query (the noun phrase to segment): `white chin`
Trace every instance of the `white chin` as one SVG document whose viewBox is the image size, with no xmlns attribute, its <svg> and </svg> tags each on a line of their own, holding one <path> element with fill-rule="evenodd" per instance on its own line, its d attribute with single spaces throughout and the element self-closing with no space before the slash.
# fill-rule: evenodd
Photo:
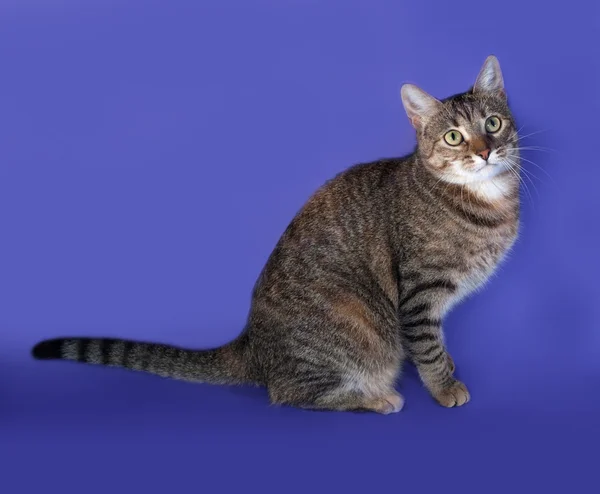
<svg viewBox="0 0 600 494">
<path fill-rule="evenodd" d="M 473 184 L 480 184 L 491 181 L 494 178 L 510 169 L 510 165 L 502 159 L 492 155 L 487 162 L 480 158 L 476 162 L 477 167 L 476 170 L 467 171 L 463 170 L 459 163 L 455 162 L 451 162 L 455 169 L 450 173 L 443 178 L 448 182 L 464 185 Z"/>
<path fill-rule="evenodd" d="M 475 173 L 475 181 L 486 181 L 492 179 L 507 169 L 505 164 L 502 162 L 498 162 L 496 163 L 490 163 L 486 164 L 480 169 Z"/>
</svg>

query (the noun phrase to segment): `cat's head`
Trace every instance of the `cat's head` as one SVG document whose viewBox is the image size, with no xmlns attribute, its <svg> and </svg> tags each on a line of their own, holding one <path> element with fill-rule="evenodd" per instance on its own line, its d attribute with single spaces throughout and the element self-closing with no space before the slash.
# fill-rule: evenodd
<svg viewBox="0 0 600 494">
<path fill-rule="evenodd" d="M 419 155 L 428 167 L 444 181 L 459 184 L 472 184 L 484 182 L 518 167 L 518 141 L 517 130 L 507 103 L 502 74 L 498 60 L 493 56 L 488 56 L 472 88 L 467 92 L 440 101 L 412 84 L 405 84 L 401 91 L 402 101 L 407 114 L 417 133 Z"/>
</svg>

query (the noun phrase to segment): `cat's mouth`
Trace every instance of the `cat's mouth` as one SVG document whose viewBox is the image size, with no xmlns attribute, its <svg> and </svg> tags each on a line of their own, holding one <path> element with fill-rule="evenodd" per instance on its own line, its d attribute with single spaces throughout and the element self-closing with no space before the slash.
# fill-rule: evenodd
<svg viewBox="0 0 600 494">
<path fill-rule="evenodd" d="M 500 175 L 511 172 L 511 162 L 494 153 L 490 156 L 488 160 L 478 159 L 468 167 L 463 163 L 459 162 L 450 162 L 453 167 L 452 171 L 447 176 L 446 180 L 456 183 L 480 183 L 489 181 Z"/>
<path fill-rule="evenodd" d="M 508 170 L 508 164 L 501 159 L 494 160 L 489 160 L 482 163 L 481 162 L 480 166 L 471 172 L 476 175 L 479 181 L 489 180 L 502 173 Z"/>
</svg>

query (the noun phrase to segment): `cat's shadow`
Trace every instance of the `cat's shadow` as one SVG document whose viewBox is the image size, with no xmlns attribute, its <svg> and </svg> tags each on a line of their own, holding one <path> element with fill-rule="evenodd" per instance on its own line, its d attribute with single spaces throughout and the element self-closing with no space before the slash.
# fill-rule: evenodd
<svg viewBox="0 0 600 494">
<path fill-rule="evenodd" d="M 224 388 L 228 394 L 239 397 L 256 402 L 264 402 L 269 400 L 268 396 L 268 392 L 265 387 L 251 386 L 243 385 L 245 386 L 228 386 Z"/>
</svg>

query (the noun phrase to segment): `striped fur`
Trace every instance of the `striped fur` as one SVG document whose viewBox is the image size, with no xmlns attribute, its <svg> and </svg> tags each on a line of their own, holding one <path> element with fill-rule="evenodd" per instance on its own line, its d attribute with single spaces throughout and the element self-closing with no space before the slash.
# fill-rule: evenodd
<svg viewBox="0 0 600 494">
<path fill-rule="evenodd" d="M 440 101 L 413 86 L 403 87 L 402 98 L 409 117 L 417 131 L 418 149 L 409 156 L 353 166 L 318 189 L 288 226 L 266 264 L 254 288 L 248 323 L 239 338 L 222 348 L 210 350 L 186 350 L 165 345 L 108 339 L 68 338 L 43 341 L 32 350 L 38 359 L 61 359 L 132 369 L 184 380 L 222 384 L 253 384 L 267 386 L 271 402 L 312 409 L 367 410 L 385 414 L 400 411 L 404 400 L 394 389 L 404 360 L 412 360 L 431 395 L 443 406 L 459 406 L 471 399 L 466 386 L 454 377 L 454 361 L 445 348 L 442 325 L 445 314 L 459 301 L 485 283 L 516 239 L 519 214 L 518 137 L 507 102 L 497 59 L 488 58 L 472 90 Z M 450 146 L 442 137 L 451 128 L 465 137 L 459 146 Z M 486 134 L 484 123 L 491 114 L 501 120 L 500 130 Z"/>
<path fill-rule="evenodd" d="M 41 360 L 60 359 L 84 363 L 117 367 L 147 372 L 164 377 L 196 382 L 207 382 L 217 384 L 240 384 L 247 381 L 242 358 L 236 350 L 236 343 L 212 350 L 194 351 L 166 345 L 105 338 L 58 338 L 38 343 L 32 351 L 34 357 Z"/>
</svg>

